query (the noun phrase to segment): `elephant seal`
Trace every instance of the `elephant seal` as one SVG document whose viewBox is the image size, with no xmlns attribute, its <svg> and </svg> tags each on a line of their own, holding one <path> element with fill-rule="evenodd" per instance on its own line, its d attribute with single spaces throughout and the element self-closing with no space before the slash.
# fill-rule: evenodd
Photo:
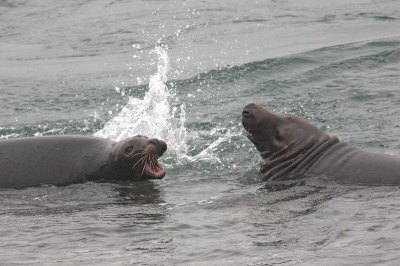
<svg viewBox="0 0 400 266">
<path fill-rule="evenodd" d="M 58 185 L 66 185 L 88 181 L 109 180 L 138 180 L 161 179 L 165 176 L 165 172 L 158 162 L 158 158 L 166 151 L 167 146 L 164 141 L 139 135 L 119 142 L 96 137 L 68 135 L 59 135 L 56 136 L 28 137 L 4 140 L 0 140 L 0 187 L 7 188 L 15 188 L 47 184 Z"/>
<path fill-rule="evenodd" d="M 283 180 L 314 176 L 325 176 L 344 183 L 353 183 L 363 185 L 400 185 L 400 157 L 366 152 L 350 145 L 339 141 L 338 137 L 331 137 L 303 119 L 294 115 L 283 116 L 276 115 L 253 103 L 247 105 L 242 112 L 242 125 L 248 133 L 248 138 L 255 146 L 262 156 L 260 171 L 263 180 Z"/>
</svg>

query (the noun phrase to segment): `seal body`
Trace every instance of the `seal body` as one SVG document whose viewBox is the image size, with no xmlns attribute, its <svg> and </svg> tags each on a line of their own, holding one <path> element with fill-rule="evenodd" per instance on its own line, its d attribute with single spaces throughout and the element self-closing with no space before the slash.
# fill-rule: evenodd
<svg viewBox="0 0 400 266">
<path fill-rule="evenodd" d="M 400 157 L 366 152 L 345 143 L 340 142 L 338 138 L 330 136 L 298 116 L 292 115 L 285 117 L 276 115 L 255 104 L 249 104 L 242 110 L 242 124 L 248 132 L 248 138 L 255 146 L 262 157 L 260 172 L 263 180 L 277 180 L 292 179 L 310 176 L 327 176 L 342 182 L 371 185 L 400 185 Z"/>
<path fill-rule="evenodd" d="M 118 142 L 96 137 L 65 135 L 55 136 L 32 137 L 0 140 L 0 187 L 11 188 L 34 186 L 45 184 L 66 185 L 88 181 L 107 180 L 135 180 L 160 179 L 166 174 L 159 164 L 157 160 L 167 149 L 167 145 L 163 141 L 142 136 L 137 136 Z"/>
</svg>

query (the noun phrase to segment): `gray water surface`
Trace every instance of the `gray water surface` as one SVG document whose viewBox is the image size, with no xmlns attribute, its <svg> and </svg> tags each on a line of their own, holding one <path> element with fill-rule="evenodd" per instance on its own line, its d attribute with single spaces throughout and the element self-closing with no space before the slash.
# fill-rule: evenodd
<svg viewBox="0 0 400 266">
<path fill-rule="evenodd" d="M 168 1 L 77 1 L 69 2 L 39 1 L 0 1 L 0 139 L 57 134 L 95 134 L 114 139 L 116 132 L 150 131 L 150 127 L 162 121 L 169 123 L 165 128 L 161 127 L 156 136 L 167 140 L 170 150 L 159 160 L 168 173 L 164 179 L 146 182 L 88 183 L 64 187 L 44 186 L 29 189 L 0 189 L 0 264 L 9 265 L 366 265 L 399 265 L 400 192 L 398 187 L 367 187 L 339 184 L 322 177 L 286 182 L 262 183 L 258 174 L 259 155 L 248 139 L 240 123 L 242 109 L 248 102 L 255 102 L 280 115 L 293 113 L 303 117 L 327 133 L 362 149 L 379 153 L 400 154 L 400 92 L 399 88 L 400 58 L 400 4 L 396 1 L 203 1 Z M 164 113 L 136 113 L 146 104 L 168 108 Z M 129 119 L 123 124 L 115 123 L 122 118 L 149 120 L 150 125 L 137 126 Z M 167 93 L 163 103 L 156 97 Z"/>
</svg>

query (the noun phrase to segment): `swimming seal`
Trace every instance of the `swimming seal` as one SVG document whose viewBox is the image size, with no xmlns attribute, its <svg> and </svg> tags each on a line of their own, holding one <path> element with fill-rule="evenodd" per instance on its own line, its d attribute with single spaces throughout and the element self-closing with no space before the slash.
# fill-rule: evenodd
<svg viewBox="0 0 400 266">
<path fill-rule="evenodd" d="M 0 140 L 0 187 L 7 188 L 15 188 L 47 184 L 58 185 L 66 185 L 88 181 L 109 180 L 138 180 L 161 179 L 165 176 L 165 172 L 158 162 L 158 158 L 166 151 L 167 146 L 164 141 L 139 135 L 119 142 L 96 137 L 67 135 L 59 135 L 57 136 L 29 137 L 4 140 Z"/>
<path fill-rule="evenodd" d="M 282 180 L 313 176 L 326 176 L 341 182 L 369 185 L 400 185 L 400 157 L 366 152 L 350 145 L 339 141 L 338 137 L 331 137 L 303 119 L 294 115 L 284 117 L 270 113 L 265 109 L 255 104 L 249 104 L 242 110 L 242 125 L 248 133 L 248 138 L 255 146 L 263 159 L 260 164 L 260 172 L 263 180 Z"/>
</svg>

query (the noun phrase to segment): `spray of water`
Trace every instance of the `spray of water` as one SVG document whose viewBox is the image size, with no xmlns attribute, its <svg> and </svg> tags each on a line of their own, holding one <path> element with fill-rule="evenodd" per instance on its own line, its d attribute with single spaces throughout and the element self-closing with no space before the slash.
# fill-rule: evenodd
<svg viewBox="0 0 400 266">
<path fill-rule="evenodd" d="M 178 102 L 176 98 L 176 92 L 166 86 L 168 72 L 170 68 L 169 58 L 167 52 L 161 47 L 157 46 L 152 52 L 157 55 L 158 59 L 157 70 L 156 74 L 152 75 L 149 80 L 149 89 L 146 93 L 143 99 L 129 97 L 128 101 L 119 114 L 105 124 L 103 128 L 94 134 L 96 136 L 111 139 L 118 141 L 140 134 L 151 137 L 159 138 L 167 142 L 168 146 L 167 153 L 176 159 L 174 163 L 181 164 L 185 162 L 207 161 L 213 163 L 221 163 L 219 156 L 213 153 L 221 143 L 229 141 L 234 137 L 240 135 L 240 133 L 228 130 L 225 134 L 221 135 L 214 130 L 210 131 L 207 136 L 216 138 L 213 142 L 209 144 L 200 152 L 196 155 L 189 155 L 189 148 L 187 143 L 194 142 L 201 138 L 197 132 L 188 132 L 185 126 L 185 104 L 178 104 L 172 105 L 171 102 Z"/>
<path fill-rule="evenodd" d="M 128 97 L 128 103 L 123 108 L 120 113 L 111 120 L 99 131 L 94 134 L 95 136 L 107 138 L 119 141 L 139 134 L 162 139 L 168 143 L 168 150 L 177 154 L 186 153 L 187 149 L 186 144 L 186 138 L 187 132 L 184 126 L 185 120 L 185 105 L 171 106 L 171 103 L 176 94 L 173 90 L 169 89 L 166 85 L 168 72 L 170 68 L 169 58 L 166 51 L 158 45 L 152 52 L 158 56 L 157 73 L 150 77 L 149 88 L 143 99 Z"/>
</svg>

